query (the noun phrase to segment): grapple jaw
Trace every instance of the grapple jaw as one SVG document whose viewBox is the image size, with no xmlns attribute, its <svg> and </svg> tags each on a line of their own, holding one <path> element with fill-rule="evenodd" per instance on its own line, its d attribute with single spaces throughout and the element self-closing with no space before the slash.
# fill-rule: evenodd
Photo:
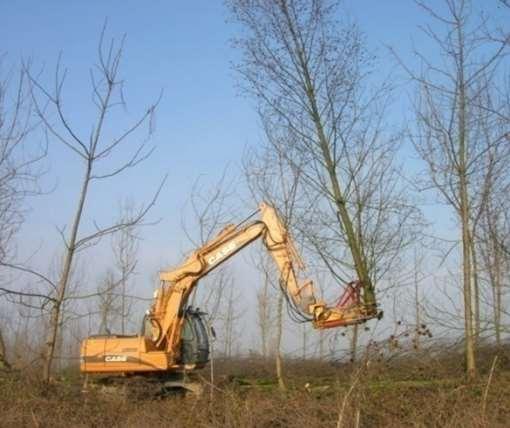
<svg viewBox="0 0 510 428">
<path fill-rule="evenodd" d="M 348 308 L 326 308 L 321 314 L 313 320 L 314 327 L 318 329 L 325 329 L 337 327 L 344 327 L 352 325 L 361 324 L 371 319 L 377 318 L 380 319 L 383 315 L 382 311 L 378 311 L 376 307 L 359 304 L 361 305 L 352 306 Z"/>
<path fill-rule="evenodd" d="M 377 305 L 368 305 L 361 302 L 361 281 L 354 281 L 348 284 L 344 292 L 337 302 L 335 306 L 329 307 L 323 304 L 317 304 L 313 309 L 314 317 L 313 324 L 316 329 L 325 329 L 360 324 L 374 318 L 381 319 L 383 315 L 383 311 L 378 311 Z"/>
</svg>

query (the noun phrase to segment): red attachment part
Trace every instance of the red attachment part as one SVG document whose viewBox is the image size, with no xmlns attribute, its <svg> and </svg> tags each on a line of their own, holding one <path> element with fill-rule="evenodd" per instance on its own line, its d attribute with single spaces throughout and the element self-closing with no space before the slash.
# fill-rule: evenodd
<svg viewBox="0 0 510 428">
<path fill-rule="evenodd" d="M 356 280 L 347 284 L 341 296 L 336 303 L 336 305 L 323 312 L 323 318 L 319 317 L 315 322 L 315 327 L 322 329 L 359 324 L 373 318 L 382 316 L 382 312 L 378 313 L 376 305 L 367 306 L 361 303 L 361 299 L 362 281 Z"/>
<path fill-rule="evenodd" d="M 358 280 L 348 283 L 343 293 L 337 302 L 335 307 L 339 309 L 343 309 L 358 305 L 360 304 L 361 300 L 360 296 L 362 283 Z"/>
</svg>

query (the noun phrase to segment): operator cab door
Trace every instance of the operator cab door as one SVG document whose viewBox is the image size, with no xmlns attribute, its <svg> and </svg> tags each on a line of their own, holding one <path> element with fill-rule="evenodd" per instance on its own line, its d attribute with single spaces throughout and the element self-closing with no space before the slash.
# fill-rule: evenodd
<svg viewBox="0 0 510 428">
<path fill-rule="evenodd" d="M 181 335 L 181 364 L 195 364 L 199 366 L 205 365 L 209 360 L 209 340 L 205 320 L 205 313 L 201 312 L 197 309 L 188 308 L 185 313 L 185 318 Z"/>
</svg>

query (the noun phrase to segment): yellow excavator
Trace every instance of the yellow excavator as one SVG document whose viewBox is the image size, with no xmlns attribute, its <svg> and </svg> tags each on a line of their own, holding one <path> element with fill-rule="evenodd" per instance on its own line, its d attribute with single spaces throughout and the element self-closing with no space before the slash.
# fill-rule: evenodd
<svg viewBox="0 0 510 428">
<path fill-rule="evenodd" d="M 109 374 L 127 376 L 139 375 L 165 380 L 173 373 L 180 373 L 204 367 L 209 359 L 209 329 L 203 312 L 188 306 L 188 300 L 199 280 L 260 237 L 276 264 L 280 274 L 280 286 L 293 310 L 312 323 L 318 329 L 347 326 L 362 323 L 381 315 L 374 302 L 364 302 L 363 285 L 359 280 L 348 284 L 342 296 L 335 305 L 329 306 L 316 298 L 312 281 L 300 281 L 300 275 L 304 270 L 304 265 L 282 220 L 272 206 L 261 202 L 258 212 L 261 218 L 252 222 L 248 219 L 237 225 L 228 225 L 216 237 L 194 252 L 180 265 L 172 270 L 160 272 L 161 287 L 154 292 L 154 300 L 145 317 L 141 333 L 133 336 L 115 335 L 102 335 L 92 336 L 82 341 L 80 367 L 83 374 Z"/>
</svg>

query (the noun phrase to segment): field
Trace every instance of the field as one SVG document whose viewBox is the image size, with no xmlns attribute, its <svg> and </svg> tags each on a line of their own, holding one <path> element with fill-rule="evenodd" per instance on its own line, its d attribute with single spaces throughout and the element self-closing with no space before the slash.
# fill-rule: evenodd
<svg viewBox="0 0 510 428">
<path fill-rule="evenodd" d="M 287 390 L 282 393 L 274 379 L 272 361 L 265 361 L 259 358 L 249 358 L 215 362 L 215 387 L 207 390 L 199 397 L 175 397 L 163 399 L 126 398 L 118 395 L 95 392 L 81 393 L 81 380 L 72 369 L 48 386 L 41 383 L 33 377 L 13 372 L 2 372 L 0 387 L 1 415 L 0 426 L 67 427 L 128 427 L 151 426 L 190 427 L 378 427 L 421 426 L 434 427 L 503 427 L 509 425 L 510 411 L 510 347 L 500 351 L 494 362 L 494 350 L 485 350 L 479 354 L 480 372 L 476 382 L 469 384 L 464 381 L 461 353 L 452 352 L 434 356 L 429 353 L 358 364 L 335 364 L 319 361 L 285 360 L 285 371 Z M 206 378 L 210 372 L 206 368 L 200 374 Z"/>
</svg>

